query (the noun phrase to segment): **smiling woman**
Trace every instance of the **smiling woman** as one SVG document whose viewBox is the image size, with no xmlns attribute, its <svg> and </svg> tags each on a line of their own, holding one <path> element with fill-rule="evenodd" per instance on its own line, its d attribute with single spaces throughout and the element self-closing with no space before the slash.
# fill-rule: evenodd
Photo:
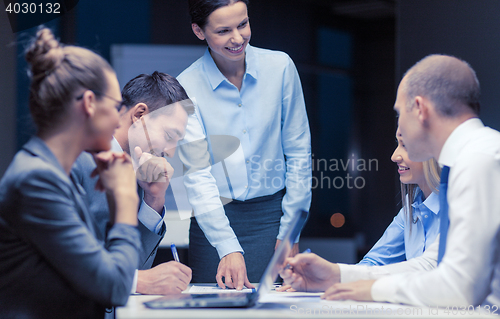
<svg viewBox="0 0 500 319">
<path fill-rule="evenodd" d="M 397 146 L 391 157 L 392 161 L 397 164 L 401 184 L 402 208 L 388 227 L 383 235 L 359 263 L 366 265 L 385 265 L 403 261 L 420 256 L 433 244 L 439 233 L 439 212 L 438 189 L 441 170 L 436 160 L 432 159 L 425 162 L 414 162 L 409 159 L 403 137 L 398 128 L 396 134 Z"/>
<path fill-rule="evenodd" d="M 198 108 L 197 116 L 189 119 L 185 141 L 192 141 L 215 135 L 231 136 L 239 140 L 244 155 L 240 161 L 224 161 L 224 169 L 228 177 L 241 176 L 230 180 L 230 187 L 216 187 L 227 185 L 226 179 L 216 173 L 202 172 L 184 177 L 189 199 L 196 217 L 191 219 L 189 257 L 190 265 L 193 270 L 193 282 L 212 282 L 216 280 L 221 287 L 253 287 L 250 282 L 258 282 L 276 247 L 280 242 L 294 215 L 301 210 L 309 211 L 311 199 L 311 160 L 310 131 L 300 79 L 294 64 L 288 55 L 282 52 L 257 48 L 250 45 L 251 31 L 247 8 L 248 0 L 189 0 L 192 32 L 201 40 L 206 41 L 208 48 L 204 55 L 179 75 L 178 79 L 190 97 L 196 99 Z M 291 254 L 298 252 L 297 242 Z M 223 207 L 219 195 L 223 202 L 231 202 Z M 204 213 L 209 206 L 211 211 Z"/>
</svg>

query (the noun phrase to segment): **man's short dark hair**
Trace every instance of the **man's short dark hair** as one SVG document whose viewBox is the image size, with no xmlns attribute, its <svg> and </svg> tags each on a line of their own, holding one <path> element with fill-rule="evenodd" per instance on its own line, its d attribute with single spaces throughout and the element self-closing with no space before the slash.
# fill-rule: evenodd
<svg viewBox="0 0 500 319">
<path fill-rule="evenodd" d="M 140 103 L 148 105 L 149 113 L 173 103 L 189 99 L 188 95 L 177 79 L 165 73 L 156 71 L 151 74 L 142 74 L 129 81 L 124 87 L 122 91 L 122 97 L 124 102 L 128 109 Z M 194 106 L 190 103 L 181 103 L 188 115 L 194 114 Z"/>
</svg>

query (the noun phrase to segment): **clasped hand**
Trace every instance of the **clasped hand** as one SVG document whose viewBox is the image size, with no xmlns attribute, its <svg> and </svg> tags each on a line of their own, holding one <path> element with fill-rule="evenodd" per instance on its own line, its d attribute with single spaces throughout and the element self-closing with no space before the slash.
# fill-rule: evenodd
<svg viewBox="0 0 500 319">
<path fill-rule="evenodd" d="M 167 186 L 174 172 L 173 168 L 164 157 L 159 157 L 143 151 L 138 145 L 134 149 L 135 161 L 137 164 L 137 168 L 136 172 L 137 178 L 140 182 L 151 183 L 167 183 Z"/>
<path fill-rule="evenodd" d="M 108 151 L 93 155 L 96 165 L 96 169 L 91 173 L 91 177 L 99 176 L 95 186 L 97 190 L 105 191 L 106 193 L 110 210 L 110 221 L 113 223 L 123 223 L 133 225 L 137 225 L 137 208 L 139 199 L 137 193 L 137 189 L 136 180 L 130 156 L 124 153 L 119 153 Z"/>
<path fill-rule="evenodd" d="M 136 191 L 135 175 L 134 175 L 131 158 L 125 153 L 120 153 L 110 151 L 102 152 L 93 155 L 96 166 L 90 177 L 100 176 L 99 177 L 95 187 L 97 190 L 104 191 L 108 191 L 115 190 L 119 188 L 132 188 L 133 191 Z"/>
<path fill-rule="evenodd" d="M 158 212 L 159 212 L 163 209 L 165 193 L 167 189 L 174 172 L 173 168 L 164 157 L 159 157 L 143 151 L 138 145 L 134 150 L 135 159 L 135 163 L 137 163 L 137 167 L 136 174 L 139 185 L 144 191 L 144 199 L 147 204 Z"/>
</svg>

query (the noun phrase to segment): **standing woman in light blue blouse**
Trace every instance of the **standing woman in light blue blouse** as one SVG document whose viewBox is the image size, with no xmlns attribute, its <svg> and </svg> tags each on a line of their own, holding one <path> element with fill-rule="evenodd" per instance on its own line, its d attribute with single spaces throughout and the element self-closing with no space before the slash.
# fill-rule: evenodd
<svg viewBox="0 0 500 319">
<path fill-rule="evenodd" d="M 403 207 L 378 241 L 364 257 L 359 264 L 366 265 L 384 265 L 396 263 L 420 256 L 435 240 L 439 232 L 439 208 L 438 189 L 441 170 L 437 162 L 433 159 L 423 162 L 414 162 L 409 159 L 398 128 L 396 135 L 398 145 L 391 158 L 398 166 L 398 173 L 400 174 L 401 190 Z"/>
<path fill-rule="evenodd" d="M 205 40 L 208 46 L 205 54 L 179 75 L 178 80 L 197 103 L 197 119 L 188 121 L 186 141 L 217 135 L 237 137 L 242 154 L 239 160 L 230 159 L 225 161 L 225 174 L 217 174 L 215 166 L 206 174 L 189 174 L 184 178 L 188 196 L 196 217 L 191 219 L 189 256 L 190 265 L 193 270 L 193 282 L 213 282 L 215 278 L 220 286 L 240 289 L 244 286 L 253 287 L 249 282 L 258 282 L 277 245 L 282 238 L 295 213 L 299 210 L 309 210 L 311 198 L 311 165 L 310 132 L 300 80 L 293 62 L 286 53 L 253 47 L 249 44 L 251 32 L 247 10 L 248 0 L 188 0 L 193 32 L 201 40 Z M 220 196 L 225 203 L 229 199 L 230 203 L 223 207 Z M 294 247 L 294 253 L 298 251 L 298 242 Z"/>
</svg>

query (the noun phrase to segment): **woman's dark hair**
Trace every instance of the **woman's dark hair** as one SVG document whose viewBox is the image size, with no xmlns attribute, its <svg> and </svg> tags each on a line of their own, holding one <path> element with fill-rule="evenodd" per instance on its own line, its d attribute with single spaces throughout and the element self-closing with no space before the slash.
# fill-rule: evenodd
<svg viewBox="0 0 500 319">
<path fill-rule="evenodd" d="M 74 46 L 65 46 L 57 41 L 49 28 L 41 28 L 37 33 L 31 44 L 26 48 L 25 57 L 30 66 L 30 74 L 31 78 L 29 104 L 31 114 L 40 134 L 57 126 L 63 119 L 69 108 L 69 104 L 76 96 L 82 88 L 100 92 L 107 92 L 107 79 L 104 71 L 115 72 L 106 60 L 90 50 Z"/>
<path fill-rule="evenodd" d="M 210 14 L 221 7 L 226 6 L 232 3 L 238 2 L 242 2 L 249 6 L 249 0 L 189 0 L 189 12 L 191 19 L 191 23 L 195 23 L 202 29 L 204 29 L 208 21 L 207 21 Z"/>
<path fill-rule="evenodd" d="M 129 109 L 139 103 L 145 103 L 148 107 L 150 113 L 158 109 L 176 102 L 187 100 L 188 96 L 186 92 L 177 79 L 167 74 L 156 71 L 152 74 L 142 74 L 129 81 L 124 87 L 122 91 L 122 96 L 124 103 L 127 107 Z M 192 104 L 182 103 L 188 115 L 194 114 L 194 108 Z"/>
</svg>

